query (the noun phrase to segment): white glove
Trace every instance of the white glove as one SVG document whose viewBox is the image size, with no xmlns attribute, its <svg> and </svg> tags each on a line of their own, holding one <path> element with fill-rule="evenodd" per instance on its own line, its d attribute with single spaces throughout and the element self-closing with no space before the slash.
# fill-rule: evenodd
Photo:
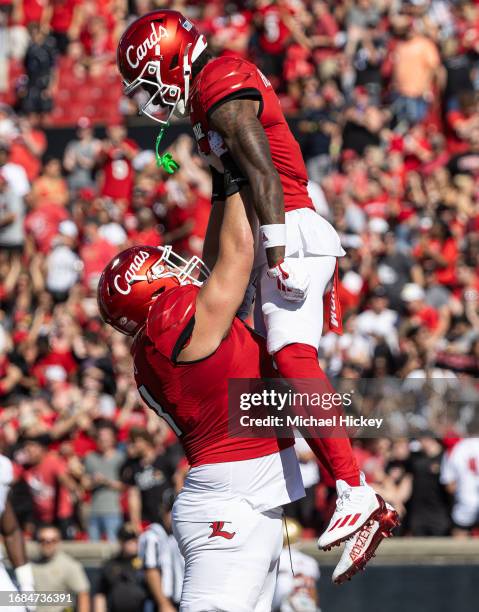
<svg viewBox="0 0 479 612">
<path fill-rule="evenodd" d="M 276 279 L 278 289 L 285 300 L 293 302 L 301 302 L 306 298 L 310 282 L 310 278 L 308 273 L 302 265 L 302 259 L 298 258 L 287 258 L 267 271 L 267 275 L 272 279 Z"/>
</svg>

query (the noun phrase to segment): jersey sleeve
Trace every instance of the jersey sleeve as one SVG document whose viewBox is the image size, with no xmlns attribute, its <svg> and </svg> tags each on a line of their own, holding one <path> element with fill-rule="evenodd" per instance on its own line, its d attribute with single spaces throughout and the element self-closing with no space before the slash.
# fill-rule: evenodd
<svg viewBox="0 0 479 612">
<path fill-rule="evenodd" d="M 169 360 L 176 364 L 178 355 L 190 339 L 194 327 L 196 300 L 199 288 L 191 285 L 171 289 L 156 299 L 150 310 L 146 327 L 146 333 L 156 350 Z"/>
<path fill-rule="evenodd" d="M 225 57 L 214 61 L 205 67 L 200 86 L 200 99 L 205 112 L 209 115 L 224 102 L 235 99 L 252 99 L 262 101 L 261 89 L 258 80 L 258 72 L 255 65 L 241 58 Z"/>
<path fill-rule="evenodd" d="M 158 543 L 154 535 L 151 531 L 147 530 L 140 536 L 139 545 L 139 556 L 142 562 L 144 569 L 156 569 L 159 565 L 159 558 Z"/>
</svg>

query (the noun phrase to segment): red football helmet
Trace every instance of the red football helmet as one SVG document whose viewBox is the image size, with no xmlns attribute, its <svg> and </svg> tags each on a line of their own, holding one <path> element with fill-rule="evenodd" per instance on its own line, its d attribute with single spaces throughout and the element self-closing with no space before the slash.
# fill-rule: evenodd
<svg viewBox="0 0 479 612">
<path fill-rule="evenodd" d="M 159 123 L 167 124 L 174 111 L 184 116 L 189 95 L 192 64 L 207 47 L 206 39 L 187 18 L 177 11 L 169 10 L 157 10 L 144 15 L 131 24 L 121 37 L 117 51 L 117 65 L 126 85 L 125 93 L 130 94 L 140 86 L 151 96 L 141 107 L 141 112 Z"/>
<path fill-rule="evenodd" d="M 100 313 L 104 321 L 126 335 L 134 335 L 146 322 L 149 308 L 158 295 L 172 288 L 187 284 L 202 285 L 209 275 L 209 270 L 199 257 L 195 256 L 187 260 L 176 254 L 171 247 L 134 246 L 123 251 L 111 260 L 102 273 L 97 290 L 97 296 Z"/>
</svg>

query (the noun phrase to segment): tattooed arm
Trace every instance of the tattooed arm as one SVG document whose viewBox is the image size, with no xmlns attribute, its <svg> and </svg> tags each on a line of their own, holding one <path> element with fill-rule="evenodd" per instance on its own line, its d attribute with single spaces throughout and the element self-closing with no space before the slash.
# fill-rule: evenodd
<svg viewBox="0 0 479 612">
<path fill-rule="evenodd" d="M 273 163 L 267 137 L 257 115 L 259 104 L 256 100 L 238 99 L 226 102 L 212 112 L 209 119 L 211 127 L 222 135 L 226 145 L 234 160 L 247 178 L 252 195 L 253 204 L 261 225 L 280 224 L 285 224 L 284 197 L 279 175 Z M 284 245 L 266 249 L 269 268 L 273 267 L 284 259 L 285 251 Z"/>
</svg>

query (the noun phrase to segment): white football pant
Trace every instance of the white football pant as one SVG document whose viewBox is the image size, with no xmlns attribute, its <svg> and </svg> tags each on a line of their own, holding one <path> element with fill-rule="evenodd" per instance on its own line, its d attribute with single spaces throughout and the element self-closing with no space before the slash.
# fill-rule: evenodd
<svg viewBox="0 0 479 612">
<path fill-rule="evenodd" d="M 282 532 L 283 512 L 281 508 L 260 512 L 253 510 L 245 500 L 238 499 L 230 501 L 234 506 L 230 522 L 219 523 L 178 521 L 174 523 L 174 533 L 185 560 L 185 574 L 180 608 L 180 612 L 270 612 L 275 588 L 283 537 Z"/>
</svg>

